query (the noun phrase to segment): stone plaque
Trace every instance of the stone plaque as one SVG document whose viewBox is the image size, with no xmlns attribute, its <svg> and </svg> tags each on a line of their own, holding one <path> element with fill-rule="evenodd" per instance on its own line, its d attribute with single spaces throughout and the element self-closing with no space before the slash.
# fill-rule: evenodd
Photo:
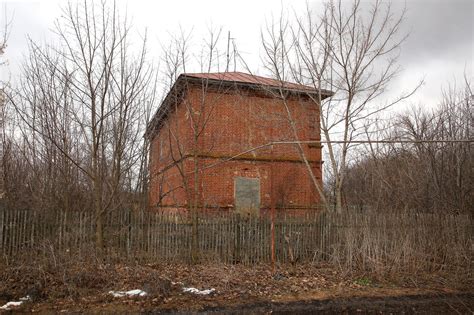
<svg viewBox="0 0 474 315">
<path fill-rule="evenodd" d="M 235 177 L 234 182 L 235 211 L 236 211 L 242 214 L 250 214 L 257 215 L 260 207 L 260 179 L 256 178 L 239 177 Z"/>
</svg>

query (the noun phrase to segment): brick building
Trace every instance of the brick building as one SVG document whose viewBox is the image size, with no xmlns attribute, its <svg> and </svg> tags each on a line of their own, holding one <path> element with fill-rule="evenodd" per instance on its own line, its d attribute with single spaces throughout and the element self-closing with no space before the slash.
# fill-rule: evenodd
<svg viewBox="0 0 474 315">
<path fill-rule="evenodd" d="M 275 141 L 295 141 L 295 131 L 299 140 L 320 140 L 318 105 L 311 99 L 317 99 L 318 92 L 306 86 L 235 72 L 225 73 L 183 74 L 176 81 L 149 125 L 146 135 L 151 145 L 149 167 L 150 176 L 149 199 L 150 205 L 162 209 L 181 209 L 197 203 L 200 208 L 223 209 L 256 212 L 274 207 L 285 209 L 305 208 L 317 205 L 319 197 L 310 179 L 307 169 L 295 144 L 266 145 Z M 321 146 L 313 144 L 304 144 L 303 149 L 314 173 L 321 182 Z M 322 91 L 322 98 L 332 95 L 329 91 Z M 288 108 L 293 120 L 288 119 Z M 295 123 L 292 129 L 291 120 Z"/>
</svg>

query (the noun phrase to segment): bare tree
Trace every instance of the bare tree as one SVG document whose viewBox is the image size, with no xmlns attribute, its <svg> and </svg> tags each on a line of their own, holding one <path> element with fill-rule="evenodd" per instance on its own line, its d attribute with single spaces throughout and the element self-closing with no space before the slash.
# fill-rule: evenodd
<svg viewBox="0 0 474 315">
<path fill-rule="evenodd" d="M 393 143 L 386 143 L 376 147 L 371 142 L 367 146 L 368 154 L 363 155 L 350 167 L 344 187 L 344 192 L 349 202 L 363 206 L 369 206 L 381 211 L 385 209 L 419 211 L 434 211 L 458 213 L 472 212 L 473 194 L 472 174 L 474 159 L 472 148 L 472 128 L 474 124 L 472 105 L 473 99 L 469 81 L 467 78 L 463 88 L 459 89 L 453 85 L 446 90 L 438 107 L 431 111 L 424 110 L 420 107 L 416 107 L 405 113 L 400 114 L 392 120 L 391 125 L 386 124 L 384 130 L 377 134 L 377 138 L 392 139 Z"/>
<path fill-rule="evenodd" d="M 8 18 L 7 14 L 7 10 L 5 9 L 4 15 L 2 18 L 3 20 L 0 31 L 0 56 L 3 56 L 5 52 L 7 45 L 8 38 L 10 33 L 12 20 Z M 4 61 L 0 61 L 0 65 L 4 65 Z"/>
<path fill-rule="evenodd" d="M 321 130 L 327 145 L 327 153 L 334 182 L 335 207 L 337 211 L 342 211 L 342 188 L 348 165 L 349 153 L 354 146 L 351 142 L 364 134 L 364 125 L 368 118 L 380 113 L 410 96 L 416 91 L 417 87 L 389 102 L 380 102 L 380 97 L 398 73 L 397 58 L 406 35 L 400 34 L 404 13 L 395 14 L 390 5 L 380 1 L 375 1 L 368 10 L 363 11 L 360 0 L 354 0 L 349 8 L 339 0 L 325 2 L 323 14 L 318 16 L 308 8 L 305 17 L 296 17 L 296 25 L 292 27 L 282 21 L 276 31 L 268 32 L 270 40 L 264 41 L 264 45 L 269 69 L 279 79 L 285 76 L 299 83 L 311 86 L 320 93 L 309 95 L 319 107 Z M 323 100 L 323 87 L 335 92 L 335 96 L 327 100 Z M 338 148 L 330 141 L 334 138 L 343 142 Z M 322 189 L 318 189 L 322 195 Z"/>
<path fill-rule="evenodd" d="M 154 97 L 153 69 L 146 59 L 146 37 L 142 40 L 141 45 L 134 49 L 130 37 L 131 30 L 127 20 L 122 18 L 115 6 L 97 5 L 85 1 L 81 4 L 73 5 L 69 3 L 64 9 L 62 18 L 56 22 L 58 45 L 41 46 L 30 40 L 30 54 L 24 66 L 24 79 L 18 91 L 10 99 L 23 123 L 22 129 L 33 151 L 34 156 L 43 156 L 51 165 L 51 172 L 60 172 L 59 178 L 65 179 L 66 183 L 59 183 L 51 190 L 64 192 L 70 184 L 79 184 L 81 177 L 90 197 L 87 201 L 95 213 L 96 245 L 99 253 L 105 245 L 103 233 L 104 217 L 106 213 L 122 207 L 132 196 L 133 188 L 138 185 L 138 173 L 143 171 L 143 147 L 142 134 Z M 75 200 L 64 200 L 66 210 Z"/>
<path fill-rule="evenodd" d="M 5 94 L 5 87 L 7 83 L 0 79 L 0 119 L 1 141 L 1 145 L 0 152 L 2 160 L 4 160 L 5 155 L 8 150 L 7 148 L 9 145 L 5 130 L 6 126 L 5 125 L 7 115 L 6 104 L 7 98 Z M 3 58 L 7 44 L 8 38 L 11 27 L 11 20 L 8 20 L 7 13 L 5 9 L 4 19 L 2 27 L 0 30 L 0 68 L 4 67 L 6 62 Z M 3 162 L 2 165 L 2 171 L 0 177 L 0 192 L 1 198 L 3 198 L 4 190 L 4 181 Z"/>
<path fill-rule="evenodd" d="M 295 141 L 296 148 L 307 170 L 311 180 L 318 194 L 323 205 L 328 206 L 322 185 L 309 162 L 305 151 L 302 144 L 297 141 L 305 139 L 300 139 L 299 123 L 296 119 L 295 114 L 289 105 L 289 95 L 287 91 L 287 81 L 294 80 L 292 73 L 293 70 L 291 62 L 293 57 L 294 43 L 289 33 L 290 26 L 283 16 L 279 18 L 278 25 L 274 23 L 267 26 L 266 33 L 262 33 L 262 40 L 264 51 L 264 62 L 265 66 L 271 73 L 274 78 L 280 82 L 276 93 L 273 93 L 275 98 L 280 100 L 286 114 L 286 120 L 291 130 L 291 139 Z M 321 100 L 323 98 L 321 89 L 317 91 Z"/>
<path fill-rule="evenodd" d="M 198 227 L 199 209 L 205 207 L 202 195 L 203 184 L 201 178 L 204 166 L 201 158 L 212 150 L 214 136 L 205 135 L 205 131 L 214 114 L 216 106 L 219 102 L 219 93 L 213 93 L 224 88 L 208 79 L 200 79 L 186 74 L 191 69 L 197 69 L 202 74 L 217 72 L 221 69 L 227 69 L 230 61 L 229 54 L 226 61 L 222 61 L 226 49 L 220 50 L 221 36 L 221 30 L 210 29 L 207 37 L 203 40 L 203 44 L 199 51 L 191 45 L 192 34 L 182 31 L 179 37 L 174 38 L 169 46 L 164 47 L 163 62 L 165 69 L 164 76 L 168 82 L 166 90 L 167 95 L 155 116 L 156 121 L 151 123 L 148 132 L 148 136 L 152 141 L 152 148 L 155 152 L 151 155 L 157 161 L 151 161 L 151 180 L 157 183 L 154 187 L 159 187 L 158 192 L 150 192 L 157 194 L 153 206 L 158 207 L 169 206 L 171 201 L 174 207 L 187 209 L 191 215 L 192 225 L 191 258 L 194 263 L 199 260 Z M 176 196 L 184 193 L 186 204 L 179 204 Z"/>
</svg>

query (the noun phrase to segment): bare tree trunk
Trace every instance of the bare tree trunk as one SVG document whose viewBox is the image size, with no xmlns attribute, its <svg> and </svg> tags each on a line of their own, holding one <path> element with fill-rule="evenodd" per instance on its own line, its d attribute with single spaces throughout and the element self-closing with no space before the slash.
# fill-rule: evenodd
<svg viewBox="0 0 474 315">
<path fill-rule="evenodd" d="M 190 36 L 181 33 L 181 36 L 173 40 L 173 44 L 165 49 L 165 64 L 170 83 L 170 91 L 168 95 L 172 100 L 172 104 L 166 109 L 168 114 L 173 117 L 168 117 L 158 133 L 151 135 L 151 141 L 157 143 L 164 140 L 166 146 L 164 159 L 150 167 L 153 172 L 150 176 L 157 180 L 164 178 L 169 171 L 176 171 L 179 175 L 179 183 L 172 187 L 166 187 L 167 191 L 160 192 L 159 202 L 170 202 L 174 194 L 183 191 L 186 197 L 186 207 L 191 220 L 191 247 L 190 254 L 192 262 L 196 263 L 200 260 L 199 243 L 199 219 L 200 207 L 205 207 L 202 198 L 202 169 L 200 153 L 210 149 L 203 146 L 202 140 L 207 126 L 212 116 L 214 106 L 218 105 L 218 100 L 208 99 L 207 94 L 215 92 L 216 86 L 210 87 L 206 80 L 200 81 L 186 76 L 188 58 L 188 47 Z M 219 43 L 220 31 L 215 32 L 211 29 L 205 49 L 201 51 L 199 66 L 200 72 L 209 73 L 219 62 L 220 55 L 218 54 L 217 45 Z M 172 88 L 178 80 L 183 91 L 179 92 Z M 181 123 L 179 118 L 173 115 L 184 114 L 186 123 Z M 192 94 L 192 98 L 181 98 L 180 93 L 185 95 Z M 205 143 L 207 147 L 212 147 L 212 143 Z M 175 202 L 174 206 L 179 207 L 183 206 Z M 231 59 L 228 55 L 227 62 Z M 178 106 L 182 107 L 178 111 Z"/>
<path fill-rule="evenodd" d="M 191 255 L 193 264 L 199 261 L 199 233 L 198 229 L 199 219 L 198 207 L 199 197 L 199 163 L 198 159 L 197 148 L 193 149 L 193 161 L 194 167 L 193 171 L 194 181 L 193 193 L 191 209 L 192 219 L 192 251 Z M 197 145 L 199 138 L 198 140 L 195 136 L 194 141 L 195 145 Z"/>
<path fill-rule="evenodd" d="M 378 0 L 373 3 L 369 10 L 363 11 L 360 0 L 354 0 L 349 4 L 340 0 L 330 0 L 325 2 L 325 7 L 322 16 L 308 9 L 304 17 L 297 17 L 295 27 L 282 16 L 279 21 L 267 27 L 267 34 L 262 35 L 267 67 L 278 80 L 290 79 L 304 85 L 311 85 L 317 93 L 307 93 L 319 107 L 322 133 L 325 137 L 331 172 L 336 210 L 340 212 L 343 207 L 342 191 L 347 168 L 347 163 L 353 151 L 352 141 L 362 134 L 362 130 L 367 119 L 380 113 L 412 95 L 421 83 L 410 92 L 402 95 L 394 100 L 378 106 L 373 105 L 399 72 L 397 65 L 398 51 L 407 36 L 399 33 L 405 12 L 395 15 L 390 5 Z M 321 93 L 323 85 L 327 89 L 332 90 L 336 95 L 332 98 L 322 100 Z M 335 133 L 342 134 L 342 146 L 338 147 L 330 141 Z"/>
<path fill-rule="evenodd" d="M 138 55 L 130 53 L 131 42 L 128 36 L 130 29 L 127 20 L 121 20 L 116 7 L 85 1 L 74 5 L 70 3 L 64 9 L 64 14 L 55 26 L 60 45 L 42 47 L 30 41 L 30 54 L 25 65 L 23 79 L 17 91 L 9 98 L 21 123 L 19 127 L 31 149 L 31 161 L 46 173 L 46 177 L 38 176 L 39 180 L 48 181 L 48 185 L 36 185 L 51 188 L 45 193 L 35 196 L 50 207 L 53 202 L 59 211 L 66 211 L 71 200 L 76 200 L 71 206 L 78 210 L 88 210 L 94 213 L 95 241 L 98 254 L 102 252 L 107 242 L 103 233 L 106 215 L 122 207 L 132 207 L 140 198 L 141 192 L 133 191 L 131 183 L 146 180 L 145 175 L 137 179 L 137 171 L 143 161 L 143 134 L 149 114 L 150 102 L 154 102 L 154 68 L 146 61 L 146 37 L 138 51 Z M 54 199 L 61 199 L 61 205 Z"/>
</svg>

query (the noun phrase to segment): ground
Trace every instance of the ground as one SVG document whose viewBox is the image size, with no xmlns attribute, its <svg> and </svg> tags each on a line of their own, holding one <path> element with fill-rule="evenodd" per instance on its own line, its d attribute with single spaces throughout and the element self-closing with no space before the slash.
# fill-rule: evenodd
<svg viewBox="0 0 474 315">
<path fill-rule="evenodd" d="M 458 279 L 440 271 L 406 275 L 401 274 L 377 276 L 361 273 L 344 273 L 328 266 L 307 264 L 277 266 L 273 273 L 270 265 L 247 266 L 241 265 L 228 265 L 134 264 L 102 264 L 60 264 L 43 266 L 23 264 L 12 266 L 0 266 L 0 305 L 29 295 L 33 301 L 25 303 L 14 311 L 48 313 L 52 312 L 123 313 L 147 313 L 194 312 L 236 314 L 255 313 L 264 314 L 269 313 L 288 314 L 315 311 L 326 313 L 419 313 L 423 314 L 450 313 L 472 314 L 474 307 L 474 294 L 470 275 Z M 110 290 L 126 291 L 140 288 L 148 292 L 148 296 L 116 298 L 109 294 Z M 184 287 L 193 287 L 201 290 L 215 288 L 215 293 L 200 295 L 182 292 Z"/>
</svg>

